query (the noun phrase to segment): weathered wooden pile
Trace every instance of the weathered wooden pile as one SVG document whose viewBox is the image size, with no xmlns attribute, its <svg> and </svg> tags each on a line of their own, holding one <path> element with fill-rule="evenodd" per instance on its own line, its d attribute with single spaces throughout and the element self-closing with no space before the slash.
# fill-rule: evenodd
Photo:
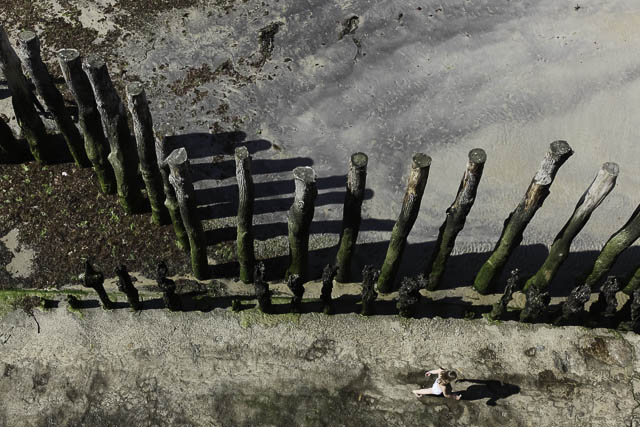
<svg viewBox="0 0 640 427">
<path fill-rule="evenodd" d="M 170 150 L 167 140 L 173 135 L 171 130 L 154 128 L 144 88 L 139 82 L 126 87 L 127 106 L 133 123 L 133 139 L 125 107 L 112 82 L 105 62 L 97 56 L 83 58 L 76 49 L 63 49 L 56 52 L 62 74 L 78 108 L 78 120 L 74 122 L 41 56 L 38 37 L 31 31 L 22 31 L 18 37 L 19 58 L 0 25 L 0 65 L 11 93 L 16 118 L 31 155 L 36 162 L 46 163 L 54 158 L 45 127 L 38 111 L 42 109 L 23 68 L 27 70 L 36 92 L 53 118 L 76 164 L 80 167 L 93 167 L 103 193 L 116 194 L 124 210 L 129 213 L 141 213 L 146 202 L 141 189 L 140 178 L 145 186 L 153 222 L 157 224 L 173 224 L 178 246 L 190 253 L 193 273 L 198 280 L 208 279 L 210 275 L 202 224 L 197 212 L 189 161 L 185 148 Z M 551 320 L 558 324 L 570 324 L 584 320 L 584 304 L 605 278 L 619 255 L 640 237 L 640 205 L 626 223 L 607 242 L 589 271 L 577 280 L 575 288 L 557 313 L 549 314 L 547 289 L 568 255 L 571 243 L 615 185 L 619 170 L 616 163 L 605 163 L 578 202 L 572 215 L 556 237 L 542 266 L 521 287 L 517 272 L 513 274 L 501 299 L 487 316 L 494 319 L 507 318 L 506 308 L 514 291 L 521 290 L 526 294 L 527 304 L 520 314 L 520 321 Z M 402 316 L 413 316 L 421 296 L 420 289 L 435 290 L 440 286 L 448 260 L 474 202 L 486 161 L 484 149 L 476 148 L 469 152 L 467 167 L 452 205 L 448 208 L 433 251 L 421 275 L 403 279 L 398 292 L 398 307 Z M 511 255 L 522 241 L 523 232 L 548 195 L 557 172 L 574 152 L 566 141 L 554 141 L 550 146 L 522 199 L 505 221 L 502 233 L 493 251 L 475 276 L 473 288 L 482 295 L 492 291 Z M 362 315 L 374 313 L 377 294 L 395 292 L 399 267 L 409 234 L 419 213 L 432 159 L 423 152 L 412 157 L 408 182 L 399 217 L 393 228 L 384 261 L 380 268 L 366 266 L 363 272 Z M 289 265 L 284 278 L 293 293 L 292 310 L 299 312 L 305 285 L 309 278 L 309 232 L 317 196 L 316 173 L 311 167 L 298 167 L 293 170 L 295 197 L 288 214 Z M 331 292 L 334 280 L 348 283 L 361 220 L 361 208 L 365 191 L 368 159 L 365 153 L 354 153 L 350 158 L 341 232 L 335 258 L 324 270 L 321 300 L 326 314 L 333 311 Z M 268 313 L 271 309 L 269 286 L 264 279 L 264 265 L 256 261 L 254 252 L 253 221 L 254 188 L 251 173 L 251 156 L 245 147 L 235 150 L 236 173 L 239 195 L 237 222 L 237 254 L 241 282 L 254 284 L 259 308 Z M 601 301 L 592 305 L 591 315 L 606 316 L 608 324 L 628 312 L 636 329 L 640 321 L 640 267 L 621 290 L 618 280 L 609 277 L 601 289 Z M 6 123 L 0 120 L 0 159 L 4 162 L 24 156 L 19 143 Z M 165 304 L 172 309 L 180 309 L 180 302 L 175 292 L 175 284 L 168 278 L 165 264 L 158 265 L 158 284 L 165 294 Z M 86 263 L 85 285 L 96 290 L 106 309 L 113 306 L 102 286 L 103 276 Z M 134 309 L 142 307 L 125 266 L 117 270 L 120 289 L 126 294 Z M 619 289 L 632 297 L 622 311 L 616 311 L 611 298 Z"/>
</svg>

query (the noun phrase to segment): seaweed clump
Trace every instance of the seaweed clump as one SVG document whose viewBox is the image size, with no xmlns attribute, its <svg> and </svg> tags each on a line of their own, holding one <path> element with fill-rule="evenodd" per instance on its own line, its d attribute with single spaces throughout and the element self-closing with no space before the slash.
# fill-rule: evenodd
<svg viewBox="0 0 640 427">
<path fill-rule="evenodd" d="M 381 272 L 371 265 L 366 265 L 362 272 L 363 277 L 361 297 L 362 304 L 361 313 L 362 315 L 367 316 L 375 314 L 375 307 L 374 303 L 377 298 L 378 294 L 375 289 L 375 285 Z"/>
</svg>

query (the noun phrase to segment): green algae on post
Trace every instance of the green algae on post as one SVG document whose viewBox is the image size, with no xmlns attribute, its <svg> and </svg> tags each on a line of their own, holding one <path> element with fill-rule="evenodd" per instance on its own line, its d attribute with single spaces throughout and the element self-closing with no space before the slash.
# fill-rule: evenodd
<svg viewBox="0 0 640 427">
<path fill-rule="evenodd" d="M 162 225 L 168 224 L 170 220 L 169 214 L 164 204 L 165 198 L 162 181 L 156 156 L 152 119 L 144 87 L 139 83 L 135 82 L 127 86 L 127 97 L 129 109 L 132 119 L 140 167 L 140 171 L 146 188 L 152 213 L 152 220 L 155 224 Z"/>
<path fill-rule="evenodd" d="M 162 179 L 165 197 L 165 205 L 168 210 L 176 237 L 176 245 L 186 252 L 190 251 L 189 239 L 181 216 L 175 191 L 170 182 L 170 170 L 166 160 L 167 157 L 170 153 L 169 133 L 167 128 L 156 132 L 155 148 L 159 171 Z"/>
<path fill-rule="evenodd" d="M 523 198 L 515 209 L 505 220 L 502 233 L 490 257 L 482 266 L 475 277 L 473 287 L 478 293 L 485 294 L 490 292 L 512 253 L 521 243 L 524 231 L 527 226 L 550 192 L 550 187 L 554 180 L 556 174 L 559 169 L 574 152 L 566 141 L 559 140 L 551 143 L 550 147 L 529 186 Z"/>
<path fill-rule="evenodd" d="M 239 198 L 237 220 L 237 256 L 240 267 L 240 280 L 245 283 L 251 283 L 253 280 L 253 272 L 255 263 L 253 225 L 254 186 L 251 174 L 251 157 L 246 147 L 240 147 L 235 150 L 236 175 L 238 187 Z"/>
<path fill-rule="evenodd" d="M 116 179 L 111 165 L 108 159 L 110 148 L 105 136 L 100 116 L 90 82 L 82 68 L 82 59 L 78 51 L 74 49 L 62 49 L 57 52 L 59 64 L 64 78 L 78 108 L 78 123 L 84 137 L 84 148 L 96 174 L 102 192 L 106 194 L 115 194 L 117 190 Z"/>
<path fill-rule="evenodd" d="M 144 200 L 139 189 L 138 166 L 138 159 L 134 143 L 131 139 L 131 135 L 124 106 L 114 86 L 105 63 L 101 58 L 92 55 L 83 60 L 82 67 L 86 74 L 93 90 L 106 138 L 109 143 L 111 151 L 107 158 L 111 164 L 116 178 L 118 198 L 123 208 L 127 213 L 138 213 L 142 210 Z"/>
<path fill-rule="evenodd" d="M 296 167 L 293 172 L 295 187 L 295 194 L 293 203 L 288 212 L 288 225 L 289 259 L 290 263 L 285 276 L 287 278 L 292 274 L 298 275 L 303 282 L 307 280 L 308 272 L 308 261 L 309 229 L 314 215 L 315 201 L 317 194 L 315 171 L 310 167 Z"/>
<path fill-rule="evenodd" d="M 169 180 L 174 189 L 183 223 L 189 240 L 190 253 L 192 269 L 196 278 L 200 280 L 208 279 L 210 275 L 210 271 L 208 263 L 204 233 L 200 219 L 197 213 L 197 207 L 194 188 L 191 177 L 189 159 L 188 160 L 186 149 L 183 147 L 173 151 L 166 159 L 170 169 L 170 175 Z"/>
<path fill-rule="evenodd" d="M 609 271 L 620 254 L 634 243 L 640 236 L 640 204 L 633 213 L 626 223 L 617 231 L 611 236 L 596 259 L 589 273 L 584 281 L 593 291 Z M 629 288 L 625 287 L 622 291 L 629 295 L 633 293 L 633 288 Z"/>
<path fill-rule="evenodd" d="M 412 228 L 417 218 L 419 211 L 422 198 L 426 184 L 432 159 L 428 155 L 421 153 L 417 153 L 413 157 L 408 183 L 399 217 L 393 228 L 385 259 L 377 283 L 377 291 L 383 293 L 393 292 L 396 278 L 403 252 L 405 248 L 408 235 Z"/>
<path fill-rule="evenodd" d="M 78 167 L 89 167 L 91 164 L 84 149 L 83 143 L 83 139 L 79 131 L 66 108 L 63 97 L 55 85 L 53 79 L 41 57 L 40 43 L 36 34 L 32 31 L 23 31 L 18 34 L 19 46 L 27 69 L 35 86 L 37 92 L 41 97 L 55 121 L 66 142 L 68 148 Z"/>
<path fill-rule="evenodd" d="M 433 290 L 437 289 L 443 277 L 447 261 L 454 247 L 456 237 L 465 225 L 466 218 L 474 203 L 478 187 L 483 171 L 486 160 L 486 154 L 483 149 L 475 148 L 469 152 L 467 166 L 459 187 L 455 200 L 446 212 L 446 219 L 440 228 L 434 251 L 424 273 L 427 279 L 426 290 Z"/>
<path fill-rule="evenodd" d="M 344 283 L 349 282 L 351 278 L 351 261 L 355 249 L 361 221 L 361 208 L 365 193 L 368 158 L 366 154 L 358 152 L 353 154 L 350 158 L 343 212 L 342 228 L 338 244 L 338 251 L 336 257 L 337 274 L 336 281 Z"/>
<path fill-rule="evenodd" d="M 571 243 L 577 234 L 582 230 L 594 211 L 614 188 L 619 172 L 619 166 L 615 163 L 608 162 L 603 164 L 593 181 L 579 200 L 573 213 L 556 237 L 543 264 L 534 276 L 527 281 L 524 286 L 524 292 L 532 285 L 542 290 L 548 287 L 569 254 Z"/>
<path fill-rule="evenodd" d="M 18 124 L 22 131 L 24 137 L 27 141 L 31 153 L 34 159 L 38 162 L 46 162 L 50 160 L 51 153 L 46 150 L 48 136 L 44 124 L 34 107 L 35 96 L 31 90 L 28 82 L 23 73 L 20 60 L 14 50 L 2 25 L 0 23 L 0 70 L 4 75 L 9 89 L 12 95 L 11 100 L 12 104 Z"/>
</svg>

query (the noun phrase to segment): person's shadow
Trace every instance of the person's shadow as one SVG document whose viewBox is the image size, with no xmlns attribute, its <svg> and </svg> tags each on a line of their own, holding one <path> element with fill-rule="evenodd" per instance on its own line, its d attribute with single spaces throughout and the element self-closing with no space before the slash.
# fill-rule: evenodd
<svg viewBox="0 0 640 427">
<path fill-rule="evenodd" d="M 458 384 L 465 382 L 474 383 L 465 390 L 461 392 L 462 400 L 471 401 L 488 398 L 489 400 L 485 403 L 490 406 L 495 406 L 499 399 L 503 399 L 520 392 L 520 388 L 519 386 L 495 380 L 462 379 L 457 381 Z"/>
</svg>

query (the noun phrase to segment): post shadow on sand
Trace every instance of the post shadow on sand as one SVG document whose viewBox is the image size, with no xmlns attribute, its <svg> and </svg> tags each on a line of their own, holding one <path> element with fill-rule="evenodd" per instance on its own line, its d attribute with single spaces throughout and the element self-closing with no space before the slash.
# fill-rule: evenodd
<svg viewBox="0 0 640 427">
<path fill-rule="evenodd" d="M 0 79 L 0 100 L 6 99 L 12 96 L 6 79 L 2 78 L 4 79 Z M 58 86 L 64 85 L 67 83 L 63 77 L 53 77 L 52 75 L 53 83 Z M 27 79 L 30 90 L 35 94 L 36 89 L 34 84 L 32 83 L 30 79 Z M 75 106 L 75 103 L 72 105 Z"/>
<path fill-rule="evenodd" d="M 205 220 L 210 219 L 217 219 L 237 216 L 238 202 L 237 196 L 230 198 L 228 202 L 214 204 L 212 205 L 198 207 L 198 213 L 201 219 Z M 265 214 L 279 212 L 287 212 L 293 203 L 295 197 L 283 197 L 267 199 L 254 199 L 254 215 Z M 340 205 L 344 202 L 345 192 L 344 190 L 328 192 L 318 194 L 315 203 L 315 207 L 330 205 Z M 373 191 L 367 188 L 363 197 L 367 200 L 373 198 Z"/>
<path fill-rule="evenodd" d="M 0 88 L 0 100 L 3 100 L 9 98 L 11 95 L 11 93 L 9 89 L 7 88 Z M 3 84 L 2 80 L 1 82 L 0 80 L 0 84 Z"/>
<path fill-rule="evenodd" d="M 184 147 L 190 160 L 221 155 L 232 155 L 235 148 L 244 141 L 246 137 L 246 133 L 239 131 L 213 133 L 188 133 L 171 135 L 166 138 L 166 142 L 169 147 L 169 151 Z M 251 152 L 254 152 L 270 148 L 271 144 L 266 141 L 253 141 L 244 143 Z"/>
<path fill-rule="evenodd" d="M 456 384 L 467 383 L 473 383 L 465 390 L 461 391 L 462 396 L 462 400 L 468 401 L 472 401 L 484 399 L 488 399 L 485 405 L 492 406 L 496 406 L 498 400 L 507 398 L 520 392 L 520 387 L 516 385 L 502 382 L 497 380 L 463 379 L 456 381 Z"/>
<path fill-rule="evenodd" d="M 213 162 L 192 162 L 191 169 L 194 181 L 209 179 L 213 179 L 222 180 L 235 177 L 235 160 L 218 160 L 218 156 L 223 156 L 223 154 L 214 156 Z M 312 159 L 305 157 L 293 157 L 284 159 L 252 159 L 251 166 L 252 176 L 263 174 L 273 174 L 291 172 L 298 166 L 313 166 Z"/>
<path fill-rule="evenodd" d="M 284 222 L 260 224 L 253 224 L 254 236 L 256 240 L 264 240 L 280 236 L 286 236 L 288 232 L 288 225 Z M 235 241 L 237 229 L 232 226 L 205 231 L 205 239 L 208 245 L 211 245 L 223 241 Z M 340 220 L 315 221 L 311 227 L 311 234 L 318 233 L 324 233 L 337 234 L 341 233 L 342 221 Z M 371 219 L 363 219 L 360 227 L 360 231 L 387 231 L 391 230 L 395 222 L 390 220 Z"/>
<path fill-rule="evenodd" d="M 93 295 L 90 299 L 77 299 L 74 303 L 74 308 L 81 310 L 83 309 L 96 308 L 101 308 L 102 304 L 100 303 L 99 299 L 93 299 L 94 297 Z M 119 301 L 112 301 L 112 306 L 111 310 L 119 309 L 130 308 L 129 302 Z M 149 309 L 144 306 L 144 301 L 143 303 L 143 309 Z"/>
<path fill-rule="evenodd" d="M 252 296 L 223 296 L 213 297 L 204 292 L 195 291 L 186 293 L 178 294 L 181 300 L 182 308 L 180 311 L 189 312 L 193 311 L 208 312 L 218 308 L 226 309 L 232 306 L 233 299 L 234 300 L 246 301 L 254 299 Z M 250 308 L 250 304 L 243 303 L 243 309 Z"/>
<path fill-rule="evenodd" d="M 254 193 L 257 199 L 265 199 L 285 195 L 292 195 L 295 189 L 295 185 L 293 179 L 287 179 L 283 180 L 279 180 L 260 182 L 254 182 Z M 196 190 L 196 194 L 199 204 L 205 205 L 238 199 L 238 189 L 236 183 L 233 184 Z M 316 177 L 316 189 L 323 190 L 337 188 L 341 189 L 346 187 L 347 175 L 336 175 L 325 177 Z M 255 169 L 253 163 L 260 161 L 255 159 L 252 163 L 252 175 L 256 175 Z M 295 167 L 293 162 L 291 172 L 296 166 Z"/>
</svg>

